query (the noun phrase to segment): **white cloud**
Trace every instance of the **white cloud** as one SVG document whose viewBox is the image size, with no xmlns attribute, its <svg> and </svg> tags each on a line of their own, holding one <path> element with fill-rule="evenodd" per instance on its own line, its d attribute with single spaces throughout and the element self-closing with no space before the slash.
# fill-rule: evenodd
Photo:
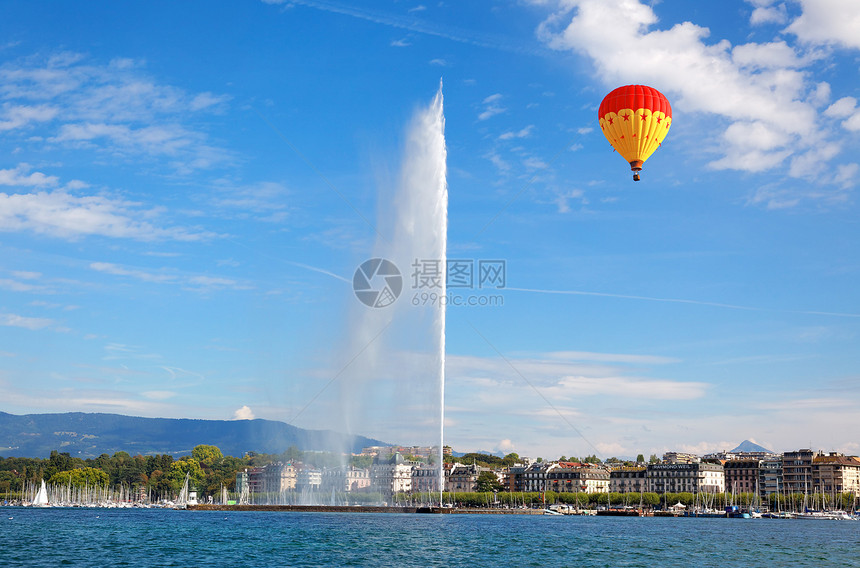
<svg viewBox="0 0 860 568">
<path fill-rule="evenodd" d="M 251 286 L 231 278 L 205 275 L 191 275 L 179 274 L 163 270 L 157 271 L 129 267 L 107 262 L 94 262 L 89 265 L 90 269 L 106 274 L 131 278 L 144 282 L 158 284 L 179 284 L 185 289 L 201 292 L 207 292 L 222 289 L 245 290 L 251 289 Z"/>
<path fill-rule="evenodd" d="M 43 122 L 52 120 L 58 113 L 58 109 L 48 105 L 36 105 L 32 106 L 20 105 L 13 105 L 8 103 L 4 103 L 0 112 L 0 131 L 12 130 L 26 126 L 34 122 Z"/>
<path fill-rule="evenodd" d="M 157 211 L 141 209 L 140 204 L 102 195 L 78 196 L 60 190 L 50 192 L 42 191 L 35 193 L 13 194 L 0 193 L 0 231 L 28 231 L 51 236 L 72 239 L 90 235 L 97 235 L 146 241 L 160 240 L 196 241 L 215 237 L 213 233 L 201 230 L 178 227 L 162 228 L 140 218 L 154 216 Z M 35 174 L 31 174 L 28 179 L 32 179 Z"/>
<path fill-rule="evenodd" d="M 827 116 L 837 118 L 845 118 L 851 116 L 855 111 L 857 100 L 853 97 L 847 96 L 838 100 L 832 104 L 824 111 L 824 115 Z"/>
<path fill-rule="evenodd" d="M 498 392 L 501 387 L 514 393 L 518 390 L 531 388 L 528 383 L 532 384 L 554 401 L 572 400 L 581 397 L 601 395 L 666 400 L 688 400 L 703 397 L 709 387 L 705 382 L 677 381 L 626 376 L 623 367 L 597 362 L 584 362 L 559 358 L 559 353 L 551 353 L 537 358 L 521 358 L 504 360 L 459 356 L 449 356 L 446 365 L 446 372 L 451 378 L 466 379 L 483 390 L 493 391 L 493 396 L 507 396 Z M 592 354 L 595 359 L 605 355 L 606 361 L 667 362 L 664 358 L 652 358 L 640 355 Z"/>
<path fill-rule="evenodd" d="M 274 182 L 261 182 L 249 185 L 239 186 L 224 182 L 215 185 L 218 194 L 214 196 L 209 192 L 202 198 L 220 209 L 219 215 L 223 217 L 243 219 L 253 218 L 259 221 L 278 223 L 287 218 L 289 213 L 288 199 L 291 193 L 283 184 Z"/>
<path fill-rule="evenodd" d="M 38 272 L 26 271 L 13 271 L 13 275 L 17 277 L 22 279 L 33 280 L 41 278 L 42 274 Z"/>
<path fill-rule="evenodd" d="M 801 41 L 814 44 L 830 44 L 852 49 L 860 49 L 860 12 L 856 0 L 798 0 L 802 7 L 802 14 L 789 25 L 786 31 L 795 34 Z"/>
<path fill-rule="evenodd" d="M 511 165 L 503 158 L 497 153 L 493 151 L 486 156 L 489 161 L 502 173 L 508 173 L 511 169 Z"/>
<path fill-rule="evenodd" d="M 18 327 L 30 330 L 39 330 L 54 324 L 53 320 L 45 318 L 38 318 L 22 316 L 8 313 L 0 313 L 0 326 Z"/>
<path fill-rule="evenodd" d="M 574 351 L 561 351 L 559 352 L 550 352 L 545 354 L 548 358 L 571 361 L 593 361 L 611 363 L 638 364 L 649 365 L 678 363 L 679 359 L 661 356 L 627 354 L 605 353 Z"/>
<path fill-rule="evenodd" d="M 584 204 L 587 201 L 584 197 L 584 191 L 579 189 L 563 192 L 558 194 L 555 201 L 559 213 L 567 213 L 571 211 L 570 200 L 578 200 Z"/>
<path fill-rule="evenodd" d="M 175 282 L 177 278 L 175 275 L 153 273 L 137 269 L 131 269 L 111 263 L 103 262 L 94 262 L 89 265 L 92 270 L 118 276 L 126 276 L 146 282 L 157 283 L 166 283 Z"/>
<path fill-rule="evenodd" d="M 813 84 L 803 70 L 820 55 L 813 52 L 802 53 L 782 41 L 758 44 L 750 43 L 733 48 L 727 40 L 708 41 L 709 30 L 690 22 L 679 23 L 667 29 L 657 28 L 658 18 L 653 8 L 636 0 L 565 0 L 561 10 L 541 24 L 538 34 L 547 44 L 556 49 L 580 51 L 593 61 L 598 74 L 607 86 L 636 82 L 655 85 L 668 95 L 677 114 L 688 121 L 706 120 L 715 142 L 704 152 L 717 155 L 710 167 L 756 172 L 788 166 L 789 175 L 821 183 L 834 183 L 833 169 L 827 162 L 835 156 L 829 149 L 823 152 L 819 148 L 836 135 L 819 118 L 817 109 L 829 96 L 829 85 Z M 839 10 L 832 10 L 831 22 L 839 18 Z M 764 9 L 772 4 L 767 2 L 754 2 Z M 628 64 L 634 58 L 637 62 L 635 68 Z M 615 33 L 604 33 L 610 26 Z M 857 17 L 857 10 L 848 20 Z M 855 32 L 860 26 L 852 23 Z"/>
<path fill-rule="evenodd" d="M 501 94 L 494 94 L 485 98 L 482 102 L 484 109 L 478 116 L 478 120 L 483 121 L 499 114 L 507 112 L 507 108 L 503 107 L 500 103 L 502 96 Z"/>
<path fill-rule="evenodd" d="M 753 25 L 761 25 L 770 23 L 779 24 L 784 24 L 787 20 L 787 13 L 785 3 L 775 4 L 774 0 L 747 0 L 756 7 L 751 14 L 749 22 Z"/>
<path fill-rule="evenodd" d="M 183 173 L 225 162 L 231 159 L 227 152 L 209 144 L 207 135 L 186 125 L 196 114 L 222 112 L 230 97 L 209 92 L 189 93 L 173 86 L 159 84 L 145 74 L 142 63 L 125 59 L 116 59 L 105 65 L 90 62 L 81 54 L 61 53 L 48 57 L 36 56 L 8 62 L 0 67 L 0 131 L 11 131 L 40 125 L 40 135 L 29 138 L 28 143 L 51 143 L 86 147 L 129 158 L 138 154 L 176 156 L 175 168 Z"/>
<path fill-rule="evenodd" d="M 534 129 L 534 125 L 529 125 L 518 131 L 508 131 L 500 135 L 499 138 L 501 140 L 507 140 L 525 138 L 530 137 Z"/>
<path fill-rule="evenodd" d="M 407 47 L 412 45 L 410 41 L 406 38 L 401 38 L 403 39 L 393 40 L 390 44 L 391 46 L 396 47 Z"/>
<path fill-rule="evenodd" d="M 174 397 L 178 394 L 172 391 L 167 391 L 158 390 L 154 391 L 147 391 L 140 393 L 145 397 L 152 400 L 166 400 Z"/>
<path fill-rule="evenodd" d="M 32 167 L 25 163 L 21 163 L 13 169 L 0 169 L 0 185 L 23 187 L 35 187 L 56 186 L 59 179 L 55 176 L 48 176 L 40 172 L 29 173 Z"/>
<path fill-rule="evenodd" d="M 525 158 L 522 162 L 526 169 L 531 170 L 543 170 L 548 168 L 549 164 L 545 161 L 539 158 L 533 156 Z"/>
<path fill-rule="evenodd" d="M 741 68 L 760 69 L 798 68 L 805 65 L 806 61 L 798 57 L 797 52 L 783 41 L 763 44 L 751 43 L 736 46 L 731 51 L 732 61 Z"/>
<path fill-rule="evenodd" d="M 238 409 L 234 412 L 233 419 L 236 420 L 254 420 L 255 416 L 251 409 L 246 405 L 244 405 Z"/>
<path fill-rule="evenodd" d="M 0 278 L 0 287 L 15 292 L 37 292 L 46 290 L 45 286 L 36 285 L 18 281 L 16 280 Z"/>
</svg>

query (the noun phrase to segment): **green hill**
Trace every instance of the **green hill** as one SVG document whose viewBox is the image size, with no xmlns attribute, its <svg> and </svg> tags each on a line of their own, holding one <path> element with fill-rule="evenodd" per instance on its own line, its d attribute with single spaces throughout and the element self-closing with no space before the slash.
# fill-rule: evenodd
<svg viewBox="0 0 860 568">
<path fill-rule="evenodd" d="M 72 413 L 16 415 L 0 412 L 0 456 L 48 457 L 52 450 L 67 452 L 74 457 L 86 458 L 123 451 L 133 455 L 169 454 L 174 456 L 190 454 L 192 447 L 201 444 L 211 444 L 219 447 L 225 455 L 242 456 L 247 452 L 268 453 L 280 453 L 292 446 L 307 451 L 359 452 L 362 447 L 388 444 L 361 436 L 351 436 L 326 430 L 306 430 L 281 422 L 261 419 L 249 420 L 208 420 L 149 418 L 97 413 Z"/>
</svg>

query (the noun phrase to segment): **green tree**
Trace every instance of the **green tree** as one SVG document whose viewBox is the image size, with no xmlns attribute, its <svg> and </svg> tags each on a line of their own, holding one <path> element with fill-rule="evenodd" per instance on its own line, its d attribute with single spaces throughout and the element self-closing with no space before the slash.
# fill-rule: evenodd
<svg viewBox="0 0 860 568">
<path fill-rule="evenodd" d="M 192 450 L 191 456 L 201 464 L 205 466 L 211 465 L 224 457 L 220 449 L 213 445 L 197 445 Z"/>
<path fill-rule="evenodd" d="M 205 481 L 205 474 L 198 461 L 191 457 L 185 457 L 173 463 L 166 475 L 170 482 L 171 488 L 174 492 L 180 491 L 184 483 L 186 474 L 190 474 L 189 479 L 190 486 L 196 488 L 200 488 L 204 487 Z"/>
<path fill-rule="evenodd" d="M 482 471 L 478 476 L 476 483 L 476 488 L 478 492 L 485 492 L 500 491 L 504 488 L 498 480 L 497 476 L 491 471 Z"/>
<path fill-rule="evenodd" d="M 512 466 L 515 464 L 520 462 L 520 456 L 516 453 L 511 452 L 503 458 L 504 465 L 508 466 Z"/>
<path fill-rule="evenodd" d="M 643 454 L 641 454 L 641 453 L 637 455 L 636 460 L 637 463 L 643 463 L 645 462 L 645 458 Z"/>
<path fill-rule="evenodd" d="M 108 485 L 110 481 L 108 474 L 101 470 L 90 467 L 74 469 L 58 472 L 52 475 L 47 483 L 58 485 L 71 485 L 75 487 L 82 487 L 87 486 L 91 487 Z"/>
<path fill-rule="evenodd" d="M 649 459 L 649 463 L 654 464 L 658 464 L 660 463 L 660 459 L 655 455 L 657 454 L 651 454 L 650 458 Z"/>
</svg>

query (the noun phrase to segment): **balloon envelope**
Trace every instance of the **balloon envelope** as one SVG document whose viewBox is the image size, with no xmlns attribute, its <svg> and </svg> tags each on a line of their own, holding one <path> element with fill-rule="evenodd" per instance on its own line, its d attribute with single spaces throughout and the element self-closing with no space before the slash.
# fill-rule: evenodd
<svg viewBox="0 0 860 568">
<path fill-rule="evenodd" d="M 601 102 L 598 113 L 600 126 L 606 138 L 624 159 L 629 162 L 632 170 L 636 172 L 642 169 L 642 165 L 661 144 L 669 129 L 672 119 L 671 106 L 665 96 L 654 88 L 642 85 L 629 85 L 613 89 Z"/>
</svg>

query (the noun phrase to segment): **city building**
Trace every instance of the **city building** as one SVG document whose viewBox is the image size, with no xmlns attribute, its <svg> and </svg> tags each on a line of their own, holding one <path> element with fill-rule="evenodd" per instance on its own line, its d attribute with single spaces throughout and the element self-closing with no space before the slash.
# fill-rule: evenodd
<svg viewBox="0 0 860 568">
<path fill-rule="evenodd" d="M 546 472 L 546 488 L 551 491 L 560 492 L 608 493 L 610 484 L 610 474 L 608 470 L 602 467 L 595 466 L 573 462 L 558 462 L 551 465 Z"/>
<path fill-rule="evenodd" d="M 813 459 L 813 480 L 810 491 L 814 493 L 821 493 L 828 496 L 832 496 L 842 493 L 849 493 L 860 494 L 860 460 L 856 457 L 847 457 L 840 453 L 832 452 L 826 455 L 820 454 Z"/>
<path fill-rule="evenodd" d="M 547 490 L 547 476 L 548 470 L 554 465 L 552 462 L 542 461 L 533 463 L 527 467 L 523 475 L 523 490 L 527 492 L 539 492 Z"/>
<path fill-rule="evenodd" d="M 440 468 L 436 465 L 426 464 L 422 463 L 412 468 L 412 493 L 438 493 L 440 490 Z"/>
<path fill-rule="evenodd" d="M 477 488 L 477 480 L 481 471 L 485 471 L 486 469 L 473 464 L 463 464 L 455 463 L 448 472 L 446 482 L 446 490 L 449 492 L 475 492 Z"/>
<path fill-rule="evenodd" d="M 769 458 L 761 459 L 759 467 L 759 488 L 760 496 L 764 499 L 768 499 L 770 495 L 774 494 L 781 495 L 784 493 L 783 480 L 783 456 L 775 455 Z"/>
<path fill-rule="evenodd" d="M 807 493 L 812 491 L 813 477 L 812 465 L 815 458 L 820 456 L 822 452 L 814 451 L 810 449 L 801 449 L 796 451 L 786 452 L 783 455 L 783 479 L 784 491 L 786 494 L 799 493 Z"/>
<path fill-rule="evenodd" d="M 502 483 L 505 488 L 508 492 L 521 492 L 525 491 L 524 484 L 524 477 L 525 473 L 528 468 L 528 464 L 518 464 L 513 466 L 508 467 L 504 473 Z"/>
<path fill-rule="evenodd" d="M 681 492 L 700 493 L 721 493 L 725 491 L 725 476 L 722 464 L 704 463 L 676 463 L 674 464 L 652 464 L 647 466 L 648 491 L 658 493 L 677 493 Z"/>
<path fill-rule="evenodd" d="M 665 452 L 662 461 L 665 464 L 687 464 L 698 463 L 702 460 L 698 455 L 689 453 L 679 452 Z"/>
<path fill-rule="evenodd" d="M 743 493 L 754 493 L 759 491 L 760 463 L 760 459 L 734 459 L 725 462 L 723 465 L 725 476 L 725 483 L 726 491 L 736 494 Z"/>
<path fill-rule="evenodd" d="M 399 493 L 407 493 L 412 491 L 412 468 L 420 463 L 406 460 L 399 454 L 395 454 L 394 458 L 390 462 L 384 463 L 376 463 L 371 466 L 370 472 L 371 486 L 372 490 L 378 491 L 389 498 L 393 495 Z"/>
<path fill-rule="evenodd" d="M 620 467 L 610 470 L 610 477 L 609 491 L 620 493 L 639 493 L 648 491 L 647 480 L 647 471 L 646 467 Z"/>
</svg>

